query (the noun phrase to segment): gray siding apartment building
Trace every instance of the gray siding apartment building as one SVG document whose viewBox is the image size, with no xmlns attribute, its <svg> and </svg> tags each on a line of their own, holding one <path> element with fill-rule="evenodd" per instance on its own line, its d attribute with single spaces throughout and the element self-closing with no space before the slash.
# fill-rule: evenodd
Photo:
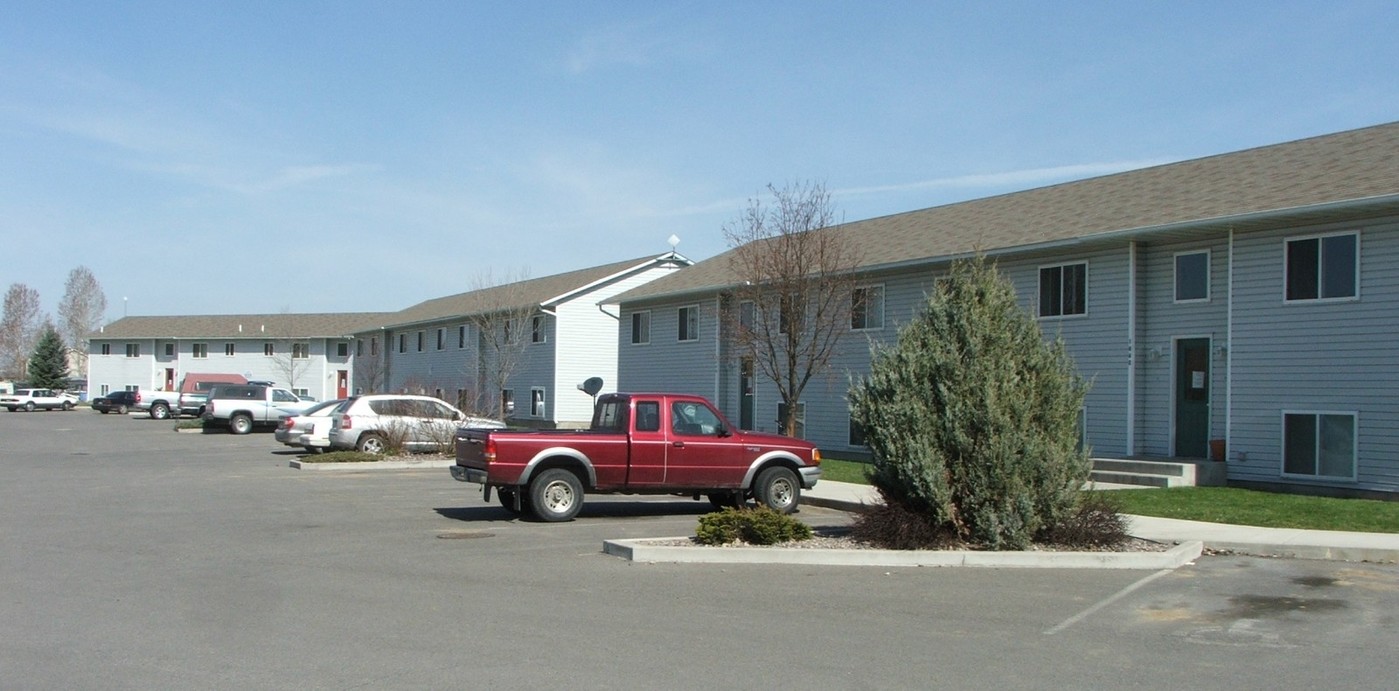
<svg viewBox="0 0 1399 691">
<path fill-rule="evenodd" d="M 842 234 L 863 249 L 859 289 L 877 306 L 853 324 L 833 367 L 803 393 L 804 435 L 836 455 L 862 452 L 844 400 L 851 379 L 868 370 L 870 341 L 891 341 L 953 261 L 982 251 L 1010 279 L 1047 336 L 1062 336 L 1091 388 L 1083 415 L 1084 436 L 1096 456 L 1203 458 L 1222 445 L 1230 483 L 1352 494 L 1399 492 L 1399 347 L 1399 122 L 863 221 L 817 231 Z M 620 389 L 682 391 L 712 396 L 736 425 L 772 431 L 776 427 L 778 400 L 772 383 L 752 379 L 728 349 L 720 309 L 736 282 L 725 253 L 617 296 Z"/>
</svg>

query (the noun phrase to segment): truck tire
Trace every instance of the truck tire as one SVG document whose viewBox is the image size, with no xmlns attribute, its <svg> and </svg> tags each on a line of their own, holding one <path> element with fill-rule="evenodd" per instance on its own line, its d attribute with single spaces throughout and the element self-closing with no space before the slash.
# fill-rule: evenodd
<svg viewBox="0 0 1399 691">
<path fill-rule="evenodd" d="M 238 413 L 230 417 L 229 422 L 229 429 L 231 433 L 239 435 L 247 434 L 251 432 L 253 425 L 253 421 L 249 415 L 242 413 Z"/>
<path fill-rule="evenodd" d="M 168 404 L 162 401 L 153 402 L 150 408 L 150 418 L 160 420 L 168 419 L 170 416 L 170 409 Z"/>
<path fill-rule="evenodd" d="M 520 509 L 516 509 L 515 499 L 517 494 L 516 490 L 501 487 L 497 489 L 498 500 L 502 507 L 512 514 L 520 515 L 531 510 L 527 496 L 521 496 Z"/>
<path fill-rule="evenodd" d="M 374 433 L 364 433 L 360 437 L 356 444 L 356 449 L 361 452 L 375 454 L 384 454 L 387 450 L 387 446 L 383 437 Z"/>
<path fill-rule="evenodd" d="M 125 415 L 128 413 L 128 407 L 124 404 L 118 406 L 116 410 L 117 410 L 118 414 Z M 105 415 L 105 410 L 104 413 Z"/>
<path fill-rule="evenodd" d="M 775 466 L 766 469 L 759 474 L 753 490 L 756 503 L 783 514 L 789 514 L 796 510 L 799 503 L 801 486 L 794 472 L 785 467 Z"/>
<path fill-rule="evenodd" d="M 559 468 L 543 471 L 529 484 L 529 508 L 538 519 L 547 522 L 560 522 L 572 520 L 580 511 L 583 503 L 584 493 L 582 484 L 577 476 L 571 471 Z"/>
</svg>

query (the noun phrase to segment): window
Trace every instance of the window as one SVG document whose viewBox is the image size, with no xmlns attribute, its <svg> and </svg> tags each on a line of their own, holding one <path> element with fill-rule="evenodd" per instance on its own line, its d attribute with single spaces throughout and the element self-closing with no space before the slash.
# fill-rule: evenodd
<svg viewBox="0 0 1399 691">
<path fill-rule="evenodd" d="M 784 295 L 779 300 L 779 333 L 786 334 L 790 332 L 800 332 L 804 325 L 805 300 L 799 295 Z"/>
<path fill-rule="evenodd" d="M 175 343 L 166 343 L 164 347 L 165 357 L 175 357 Z"/>
<path fill-rule="evenodd" d="M 458 328 L 458 343 L 457 347 L 463 350 L 466 346 L 466 335 L 467 329 L 466 325 L 460 325 Z"/>
<path fill-rule="evenodd" d="M 417 352 L 424 352 L 425 336 L 425 331 L 418 331 L 416 340 L 417 342 Z"/>
<path fill-rule="evenodd" d="M 1302 412 L 1285 412 L 1283 416 L 1283 474 L 1288 475 L 1354 479 L 1356 462 L 1356 417 L 1354 413 Z"/>
<path fill-rule="evenodd" d="M 542 418 L 546 416 L 546 409 L 545 390 L 542 388 L 531 388 L 531 416 Z"/>
<path fill-rule="evenodd" d="M 310 396 L 310 392 L 308 388 L 295 388 L 291 390 L 296 396 L 302 398 Z"/>
<path fill-rule="evenodd" d="M 748 300 L 740 302 L 738 321 L 741 333 L 751 332 L 755 325 L 755 305 L 753 301 Z"/>
<path fill-rule="evenodd" d="M 1357 298 L 1358 254 L 1358 233 L 1347 233 L 1335 235 L 1287 240 L 1285 244 L 1285 301 L 1293 301 Z"/>
<path fill-rule="evenodd" d="M 795 410 L 795 416 L 796 422 L 795 437 L 805 439 L 805 402 L 797 402 Z M 785 433 L 785 428 L 783 428 L 783 421 L 786 415 L 787 405 L 779 401 L 777 423 L 779 433 Z"/>
<path fill-rule="evenodd" d="M 140 343 L 127 343 L 125 346 L 126 357 L 131 358 L 140 357 Z"/>
<path fill-rule="evenodd" d="M 110 393 L 110 386 L 107 384 L 101 384 L 99 390 L 99 395 L 104 396 Z"/>
<path fill-rule="evenodd" d="M 509 416 L 514 414 L 515 408 L 514 398 L 512 389 L 503 389 L 501 392 L 501 408 L 504 416 Z"/>
<path fill-rule="evenodd" d="M 723 427 L 716 413 L 706 406 L 694 402 L 682 401 L 672 403 L 671 425 L 673 434 L 684 436 L 717 436 Z"/>
<path fill-rule="evenodd" d="M 698 331 L 698 306 L 679 307 L 678 314 L 678 340 L 683 342 L 686 341 L 697 341 L 699 336 Z"/>
<path fill-rule="evenodd" d="M 226 342 L 224 345 L 224 352 L 226 356 L 234 356 L 236 353 L 236 344 L 233 342 Z"/>
<path fill-rule="evenodd" d="M 363 339 L 356 339 L 356 357 L 362 357 L 364 354 L 364 343 Z"/>
<path fill-rule="evenodd" d="M 378 356 L 377 337 L 371 337 L 370 342 L 370 352 L 371 356 Z"/>
<path fill-rule="evenodd" d="M 445 328 L 438 328 L 436 334 L 436 349 L 440 351 L 445 349 Z"/>
<path fill-rule="evenodd" d="M 275 355 L 275 347 L 274 343 L 270 342 L 265 342 L 263 350 L 264 350 L 264 355 L 270 357 Z"/>
<path fill-rule="evenodd" d="M 651 313 L 647 311 L 631 313 L 631 344 L 649 344 L 650 340 L 650 331 Z"/>
<path fill-rule="evenodd" d="M 598 404 L 590 428 L 594 431 L 603 431 L 615 433 L 626 433 L 628 419 L 627 412 L 627 400 L 614 398 Z"/>
<path fill-rule="evenodd" d="M 659 432 L 661 428 L 660 417 L 659 415 L 660 405 L 658 401 L 641 401 L 637 403 L 636 410 L 637 417 L 636 428 L 638 432 Z"/>
<path fill-rule="evenodd" d="M 338 342 L 336 347 L 337 357 L 343 358 L 348 357 L 349 351 L 349 346 L 348 342 Z"/>
<path fill-rule="evenodd" d="M 881 329 L 883 325 L 884 299 L 882 286 L 856 287 L 852 292 L 851 309 L 851 329 L 858 330 Z"/>
<path fill-rule="evenodd" d="M 105 355 L 111 355 L 111 343 L 102 343 L 100 346 L 100 354 Z"/>
<path fill-rule="evenodd" d="M 191 349 L 192 357 L 201 359 L 203 358 L 207 358 L 208 351 L 208 347 L 206 343 L 193 343 Z"/>
<path fill-rule="evenodd" d="M 1086 263 L 1075 263 L 1041 268 L 1039 272 L 1039 308 L 1038 313 L 1040 317 L 1057 317 L 1086 314 Z"/>
<path fill-rule="evenodd" d="M 398 343 L 398 352 L 403 353 L 407 352 L 407 347 L 406 334 L 399 334 Z"/>
<path fill-rule="evenodd" d="M 855 447 L 862 447 L 867 446 L 865 428 L 858 421 L 851 417 L 849 421 L 848 444 Z"/>
<path fill-rule="evenodd" d="M 533 316 L 531 323 L 531 339 L 532 343 L 538 344 L 546 342 L 546 336 L 544 322 L 544 317 L 540 316 Z"/>
<path fill-rule="evenodd" d="M 309 357 L 309 343 L 292 343 L 292 359 L 305 359 Z"/>
<path fill-rule="evenodd" d="M 1210 255 L 1208 251 L 1198 252 L 1179 253 L 1175 255 L 1175 302 L 1207 302 L 1210 297 L 1209 289 L 1210 275 Z"/>
</svg>

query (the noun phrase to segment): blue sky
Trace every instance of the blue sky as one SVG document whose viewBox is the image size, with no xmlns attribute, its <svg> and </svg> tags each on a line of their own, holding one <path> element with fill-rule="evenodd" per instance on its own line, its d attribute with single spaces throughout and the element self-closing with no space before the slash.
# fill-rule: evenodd
<svg viewBox="0 0 1399 691">
<path fill-rule="evenodd" d="M 682 2 L 84 2 L 8 0 L 0 26 L 0 284 L 27 283 L 55 313 L 69 269 L 86 264 L 104 286 L 112 319 L 130 315 L 394 310 L 467 289 L 483 275 L 544 275 L 665 251 L 672 232 L 685 255 L 701 260 L 726 250 L 721 228 L 769 183 L 822 180 L 848 221 L 1399 120 L 1399 6 L 1391 2 Z"/>
</svg>

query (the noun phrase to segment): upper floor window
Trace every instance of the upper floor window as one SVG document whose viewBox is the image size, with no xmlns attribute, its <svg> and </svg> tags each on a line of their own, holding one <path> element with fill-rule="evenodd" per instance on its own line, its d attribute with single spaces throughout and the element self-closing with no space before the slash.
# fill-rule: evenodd
<svg viewBox="0 0 1399 691">
<path fill-rule="evenodd" d="M 165 343 L 164 346 L 165 357 L 175 357 L 175 343 Z"/>
<path fill-rule="evenodd" d="M 359 357 L 364 355 L 364 343 L 363 339 L 356 339 L 356 356 Z"/>
<path fill-rule="evenodd" d="M 854 288 L 852 292 L 851 307 L 851 328 L 856 330 L 879 329 L 883 327 L 884 305 L 884 291 L 883 286 L 866 286 Z"/>
<path fill-rule="evenodd" d="M 1209 300 L 1210 256 L 1209 251 L 1180 253 L 1175 255 L 1175 302 L 1203 302 Z"/>
<path fill-rule="evenodd" d="M 1297 301 L 1356 298 L 1358 283 L 1358 233 L 1351 233 L 1286 240 L 1285 245 L 1285 301 Z"/>
<path fill-rule="evenodd" d="M 348 357 L 349 351 L 349 346 L 348 342 L 337 342 L 337 357 L 343 358 Z"/>
<path fill-rule="evenodd" d="M 192 343 L 192 357 L 197 358 L 207 358 L 208 352 L 208 348 L 207 343 Z"/>
<path fill-rule="evenodd" d="M 467 329 L 466 325 L 458 325 L 457 338 L 458 342 L 457 347 L 463 350 L 466 346 L 466 337 Z"/>
<path fill-rule="evenodd" d="M 304 359 L 309 357 L 309 343 L 292 343 L 292 357 L 295 359 Z"/>
<path fill-rule="evenodd" d="M 133 358 L 140 357 L 140 343 L 127 343 L 125 346 L 126 357 Z"/>
<path fill-rule="evenodd" d="M 370 342 L 370 353 L 372 357 L 378 355 L 377 337 L 371 337 Z"/>
<path fill-rule="evenodd" d="M 445 328 L 438 328 L 436 334 L 436 349 L 440 351 L 445 349 L 446 339 Z"/>
<path fill-rule="evenodd" d="M 699 337 L 698 320 L 698 306 L 687 306 L 678 309 L 678 341 L 697 341 Z"/>
<path fill-rule="evenodd" d="M 544 317 L 540 316 L 533 316 L 531 323 L 531 342 L 537 344 L 546 342 L 546 336 L 544 322 Z"/>
<path fill-rule="evenodd" d="M 264 355 L 269 357 L 275 355 L 275 347 L 274 343 L 270 342 L 264 342 Z"/>
<path fill-rule="evenodd" d="M 631 318 L 631 344 L 649 344 L 650 340 L 650 328 L 651 314 L 649 311 L 633 312 Z"/>
<path fill-rule="evenodd" d="M 100 346 L 100 353 L 103 355 L 111 355 L 111 343 L 102 343 Z"/>
<path fill-rule="evenodd" d="M 1056 317 L 1086 314 L 1086 263 L 1076 263 L 1039 268 L 1039 295 L 1038 316 L 1043 317 Z"/>
<path fill-rule="evenodd" d="M 226 356 L 234 356 L 236 352 L 236 346 L 234 342 L 226 342 L 224 347 L 224 351 Z"/>
<path fill-rule="evenodd" d="M 420 330 L 417 334 L 417 352 L 423 352 L 424 348 L 425 338 L 425 332 Z"/>
<path fill-rule="evenodd" d="M 406 334 L 399 334 L 398 341 L 398 352 L 403 353 L 407 352 L 407 345 Z"/>
</svg>

